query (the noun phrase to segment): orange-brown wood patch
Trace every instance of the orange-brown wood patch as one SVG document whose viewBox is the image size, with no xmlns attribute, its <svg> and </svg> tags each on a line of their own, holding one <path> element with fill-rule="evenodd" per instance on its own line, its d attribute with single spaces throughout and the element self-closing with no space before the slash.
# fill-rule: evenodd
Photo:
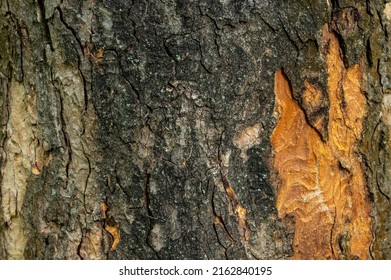
<svg viewBox="0 0 391 280">
<path fill-rule="evenodd" d="M 120 241 L 120 237 L 119 224 L 115 222 L 115 220 L 111 217 L 110 219 L 107 215 L 108 207 L 106 203 L 104 201 L 102 204 L 102 213 L 104 224 L 104 229 L 108 232 L 109 232 L 113 239 L 110 250 L 115 250 L 118 245 Z"/>
<path fill-rule="evenodd" d="M 366 184 L 361 160 L 356 151 L 357 144 L 361 137 L 363 120 L 365 115 L 366 98 L 361 90 L 362 76 L 360 64 L 345 69 L 341 56 L 337 38 L 325 27 L 323 33 L 323 42 L 327 49 L 325 56 L 328 76 L 327 92 L 330 100 L 328 131 L 328 138 L 324 142 L 315 130 L 307 123 L 303 111 L 293 96 L 289 81 L 281 69 L 275 75 L 276 112 L 278 113 L 278 123 L 271 137 L 274 154 L 274 168 L 277 174 L 277 207 L 280 217 L 292 216 L 295 220 L 294 259 L 326 259 L 353 258 L 368 259 L 370 243 L 372 238 L 371 232 L 370 205 L 366 198 Z M 306 81 L 303 97 L 309 104 L 316 104 L 319 94 L 316 88 Z"/>
</svg>

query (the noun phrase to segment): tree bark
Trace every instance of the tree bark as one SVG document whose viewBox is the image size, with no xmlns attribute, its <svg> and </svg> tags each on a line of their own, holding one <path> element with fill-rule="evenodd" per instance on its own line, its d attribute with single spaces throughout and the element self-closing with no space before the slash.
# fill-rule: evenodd
<svg viewBox="0 0 391 280">
<path fill-rule="evenodd" d="M 0 0 L 0 91 L 1 119 L 0 142 L 1 156 L 0 259 L 391 259 L 391 156 L 390 152 L 391 98 L 390 42 L 388 35 L 391 31 L 391 4 L 381 0 L 270 1 L 266 0 L 231 1 L 55 0 Z"/>
</svg>

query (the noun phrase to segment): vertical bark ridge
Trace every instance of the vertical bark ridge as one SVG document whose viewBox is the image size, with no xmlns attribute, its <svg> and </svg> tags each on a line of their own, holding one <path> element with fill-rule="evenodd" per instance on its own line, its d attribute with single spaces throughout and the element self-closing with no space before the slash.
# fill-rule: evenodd
<svg viewBox="0 0 391 280">
<path fill-rule="evenodd" d="M 27 96 L 25 88 L 22 83 L 12 80 L 9 90 L 9 98 L 8 102 L 9 110 L 9 116 L 6 128 L 6 137 L 3 146 L 3 160 L 1 172 L 2 177 L 1 184 L 1 198 L 2 218 L 3 224 L 2 228 L 4 252 L 7 259 L 23 259 L 27 240 L 25 232 L 24 220 L 22 216 L 22 212 L 25 195 L 27 187 L 27 182 L 29 175 L 35 171 L 37 161 L 35 155 L 37 141 L 35 139 L 31 119 L 27 105 Z M 35 104 L 28 104 L 34 107 Z"/>
</svg>

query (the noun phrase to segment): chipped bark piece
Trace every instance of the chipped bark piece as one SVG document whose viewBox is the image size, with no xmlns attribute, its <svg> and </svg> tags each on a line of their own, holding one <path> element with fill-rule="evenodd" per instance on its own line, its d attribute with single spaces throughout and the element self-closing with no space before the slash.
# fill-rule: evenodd
<svg viewBox="0 0 391 280">
<path fill-rule="evenodd" d="M 260 139 L 259 135 L 261 130 L 261 128 L 260 124 L 256 124 L 251 126 L 243 128 L 238 128 L 234 138 L 234 145 L 241 150 L 241 154 L 240 155 L 243 159 L 247 160 L 248 158 L 247 154 L 247 150 L 256 145 L 260 145 Z"/>
<path fill-rule="evenodd" d="M 116 249 L 120 241 L 120 237 L 119 224 L 115 222 L 114 218 L 110 217 L 107 221 L 105 225 L 105 230 L 109 232 L 111 235 L 113 239 L 113 241 L 110 250 L 112 251 Z"/>
<path fill-rule="evenodd" d="M 278 114 L 278 123 L 271 137 L 274 153 L 274 167 L 278 173 L 277 194 L 277 207 L 281 218 L 291 214 L 295 219 L 294 259 L 320 259 L 353 258 L 370 259 L 369 248 L 372 239 L 370 214 L 371 208 L 366 198 L 366 185 L 361 159 L 356 153 L 357 145 L 361 138 L 362 125 L 365 114 L 366 100 L 361 90 L 362 78 L 361 70 L 358 64 L 346 69 L 341 58 L 339 45 L 336 37 L 326 27 L 322 30 L 324 43 L 330 45 L 325 58 L 327 63 L 328 83 L 327 90 L 330 101 L 330 105 L 328 129 L 329 135 L 328 140 L 323 142 L 315 131 L 307 122 L 301 108 L 293 97 L 288 78 L 281 69 L 277 71 L 275 77 L 276 110 Z M 346 242 L 341 246 L 340 235 L 345 236 Z"/>
<path fill-rule="evenodd" d="M 113 240 L 110 249 L 112 251 L 116 249 L 120 241 L 120 234 L 119 225 L 111 215 L 110 217 L 107 215 L 108 207 L 105 201 L 102 204 L 102 217 L 104 224 L 104 229 L 112 236 Z"/>
<path fill-rule="evenodd" d="M 233 188 L 229 185 L 227 181 L 223 177 L 223 182 L 225 182 L 225 191 L 227 195 L 230 200 L 232 208 L 232 212 L 237 216 L 238 224 L 238 229 L 242 239 L 246 241 L 250 238 L 250 230 L 249 232 L 246 216 L 246 209 L 239 203 L 238 198 Z"/>
</svg>

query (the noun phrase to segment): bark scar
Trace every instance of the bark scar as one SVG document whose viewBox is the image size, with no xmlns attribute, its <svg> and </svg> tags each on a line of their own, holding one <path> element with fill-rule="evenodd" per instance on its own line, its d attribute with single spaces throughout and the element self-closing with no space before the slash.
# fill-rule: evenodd
<svg viewBox="0 0 391 280">
<path fill-rule="evenodd" d="M 363 121 L 365 116 L 366 99 L 361 89 L 362 79 L 361 65 L 357 64 L 349 68 L 344 65 L 338 40 L 327 26 L 323 30 L 323 44 L 329 46 L 325 55 L 328 78 L 327 92 L 329 96 L 330 103 L 328 129 L 328 139 L 323 141 L 306 119 L 302 109 L 294 98 L 288 77 L 284 73 L 282 69 L 278 70 L 275 77 L 276 111 L 278 115 L 278 123 L 271 137 L 274 154 L 274 167 L 278 177 L 277 188 L 277 208 L 280 218 L 290 215 L 295 216 L 294 259 L 309 259 L 370 258 L 369 250 L 372 237 L 371 230 L 370 206 L 367 200 L 366 185 L 362 161 L 356 150 L 357 145 L 361 138 Z M 307 84 L 304 96 L 316 101 L 315 91 Z"/>
<path fill-rule="evenodd" d="M 102 204 L 102 212 L 104 224 L 104 229 L 112 236 L 113 240 L 110 250 L 111 251 L 115 250 L 118 245 L 120 241 L 120 236 L 119 225 L 112 216 L 108 217 L 107 210 L 108 212 L 108 207 L 105 201 Z"/>
</svg>

